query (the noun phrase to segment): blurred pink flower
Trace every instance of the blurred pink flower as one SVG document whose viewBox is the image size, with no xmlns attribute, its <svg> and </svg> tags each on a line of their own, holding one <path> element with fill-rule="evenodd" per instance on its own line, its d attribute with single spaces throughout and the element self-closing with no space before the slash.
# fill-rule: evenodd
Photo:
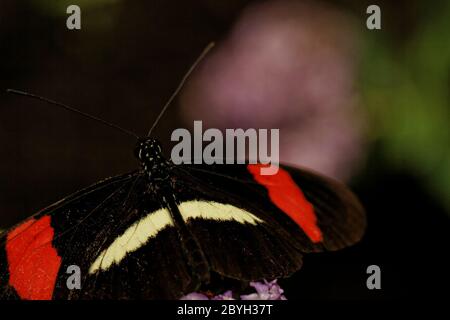
<svg viewBox="0 0 450 320">
<path fill-rule="evenodd" d="M 358 105 L 355 84 L 358 56 L 358 38 L 348 16 L 328 5 L 314 2 L 272 1 L 249 7 L 238 20 L 230 35 L 205 61 L 188 84 L 180 100 L 184 120 L 190 124 L 194 120 L 203 120 L 204 127 L 231 128 L 280 128 L 280 161 L 305 166 L 344 180 L 351 175 L 363 155 L 364 137 L 364 121 Z"/>
</svg>

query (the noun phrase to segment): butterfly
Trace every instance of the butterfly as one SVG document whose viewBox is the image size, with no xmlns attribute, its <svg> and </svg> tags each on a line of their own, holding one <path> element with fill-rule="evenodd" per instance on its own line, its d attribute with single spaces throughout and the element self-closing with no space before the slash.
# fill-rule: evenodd
<svg viewBox="0 0 450 320">
<path fill-rule="evenodd" d="M 339 250 L 358 242 L 363 235 L 366 223 L 364 209 L 354 194 L 342 184 L 308 170 L 281 165 L 275 175 L 261 175 L 262 164 L 195 165 L 191 164 L 175 165 L 164 157 L 159 141 L 149 136 L 138 139 L 134 154 L 140 163 L 139 170 L 103 180 L 44 209 L 0 235 L 0 298 L 5 299 L 45 300 L 50 299 L 176 299 L 205 285 L 217 278 L 244 281 L 285 278 L 300 270 L 304 253 Z M 68 285 L 70 274 L 67 270 L 77 270 L 80 286 L 75 288 Z"/>
</svg>

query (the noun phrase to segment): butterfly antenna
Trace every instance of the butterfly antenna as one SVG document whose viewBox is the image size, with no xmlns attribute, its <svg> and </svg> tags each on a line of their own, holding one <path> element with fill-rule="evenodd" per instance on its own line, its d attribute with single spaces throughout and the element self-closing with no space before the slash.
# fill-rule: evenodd
<svg viewBox="0 0 450 320">
<path fill-rule="evenodd" d="M 203 51 L 200 55 L 185 74 L 178 86 L 174 92 L 170 97 L 154 122 L 147 135 L 149 137 L 156 126 L 167 109 L 171 104 L 175 98 L 179 93 L 192 73 L 203 59 L 214 46 L 216 44 L 212 41 Z"/>
<path fill-rule="evenodd" d="M 55 105 L 64 109 L 70 111 L 101 123 L 105 125 L 116 129 L 128 135 L 130 135 L 136 138 L 140 138 L 136 134 L 132 132 L 121 127 L 91 115 L 78 110 L 71 107 L 67 105 L 51 100 L 37 95 L 21 91 L 13 89 L 7 89 L 6 91 L 9 93 L 32 98 L 45 102 L 49 104 Z"/>
</svg>

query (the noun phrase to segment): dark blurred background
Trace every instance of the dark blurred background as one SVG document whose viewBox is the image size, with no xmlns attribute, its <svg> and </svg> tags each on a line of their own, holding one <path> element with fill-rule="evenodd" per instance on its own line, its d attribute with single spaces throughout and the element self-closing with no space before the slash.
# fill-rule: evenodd
<svg viewBox="0 0 450 320">
<path fill-rule="evenodd" d="M 80 0 L 76 1 L 2 0 L 0 4 L 0 228 L 4 229 L 57 200 L 100 179 L 133 170 L 137 165 L 132 153 L 135 142 L 132 138 L 79 116 L 33 100 L 5 94 L 6 87 L 25 90 L 62 102 L 144 135 L 190 65 L 211 40 L 218 44 L 196 71 L 178 99 L 160 122 L 155 132 L 169 155 L 171 131 L 179 127 L 191 128 L 193 120 L 203 120 L 206 126 L 225 128 L 280 128 L 282 161 L 309 167 L 348 183 L 361 199 L 368 212 L 368 231 L 362 243 L 334 254 L 307 255 L 303 269 L 283 284 L 288 298 L 365 299 L 389 299 L 427 297 L 445 298 L 438 290 L 448 287 L 448 261 L 450 195 L 449 100 L 450 76 L 450 6 L 448 1 L 434 1 L 433 5 L 418 1 L 376 1 L 382 11 L 382 30 L 367 30 L 366 23 L 368 1 L 348 0 L 337 4 L 333 1 L 167 0 Z M 380 265 L 382 272 L 382 291 L 369 291 L 366 287 L 366 267 L 371 264 Z M 82 30 L 72 32 L 66 28 L 66 7 L 71 4 L 80 5 L 82 13 Z"/>
</svg>

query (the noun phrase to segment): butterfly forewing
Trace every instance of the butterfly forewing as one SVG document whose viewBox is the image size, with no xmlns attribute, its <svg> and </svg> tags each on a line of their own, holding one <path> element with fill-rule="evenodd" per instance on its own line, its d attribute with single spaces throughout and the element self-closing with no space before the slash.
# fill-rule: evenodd
<svg viewBox="0 0 450 320">
<path fill-rule="evenodd" d="M 133 234 L 134 239 L 143 240 L 139 245 L 131 245 L 125 242 L 111 251 L 107 251 L 121 235 L 138 224 L 143 218 L 161 209 L 161 205 L 157 200 L 145 195 L 149 185 L 140 174 L 132 173 L 103 181 L 77 193 L 45 209 L 2 235 L 0 290 L 3 299 L 73 299 L 84 298 L 88 299 L 147 298 L 173 298 L 179 296 L 191 286 L 188 268 L 184 262 L 176 230 L 168 224 L 155 233 L 159 237 L 149 237 L 150 229 L 145 235 Z M 76 266 L 80 268 L 82 286 L 79 290 L 70 288 L 67 284 L 69 266 Z M 172 261 L 180 261 L 175 266 Z"/>
<path fill-rule="evenodd" d="M 260 165 L 246 165 L 204 166 L 196 165 L 180 167 L 177 171 L 182 177 L 180 181 L 191 181 L 190 189 L 192 194 L 199 198 L 228 203 L 253 213 L 263 221 L 265 226 L 275 235 L 282 238 L 286 244 L 292 245 L 302 252 L 337 250 L 353 244 L 360 240 L 364 232 L 366 223 L 364 210 L 356 197 L 343 184 L 307 170 L 283 165 L 275 176 L 266 176 L 262 179 L 258 176 Z M 182 190 L 181 194 L 189 193 L 189 190 Z"/>
</svg>

